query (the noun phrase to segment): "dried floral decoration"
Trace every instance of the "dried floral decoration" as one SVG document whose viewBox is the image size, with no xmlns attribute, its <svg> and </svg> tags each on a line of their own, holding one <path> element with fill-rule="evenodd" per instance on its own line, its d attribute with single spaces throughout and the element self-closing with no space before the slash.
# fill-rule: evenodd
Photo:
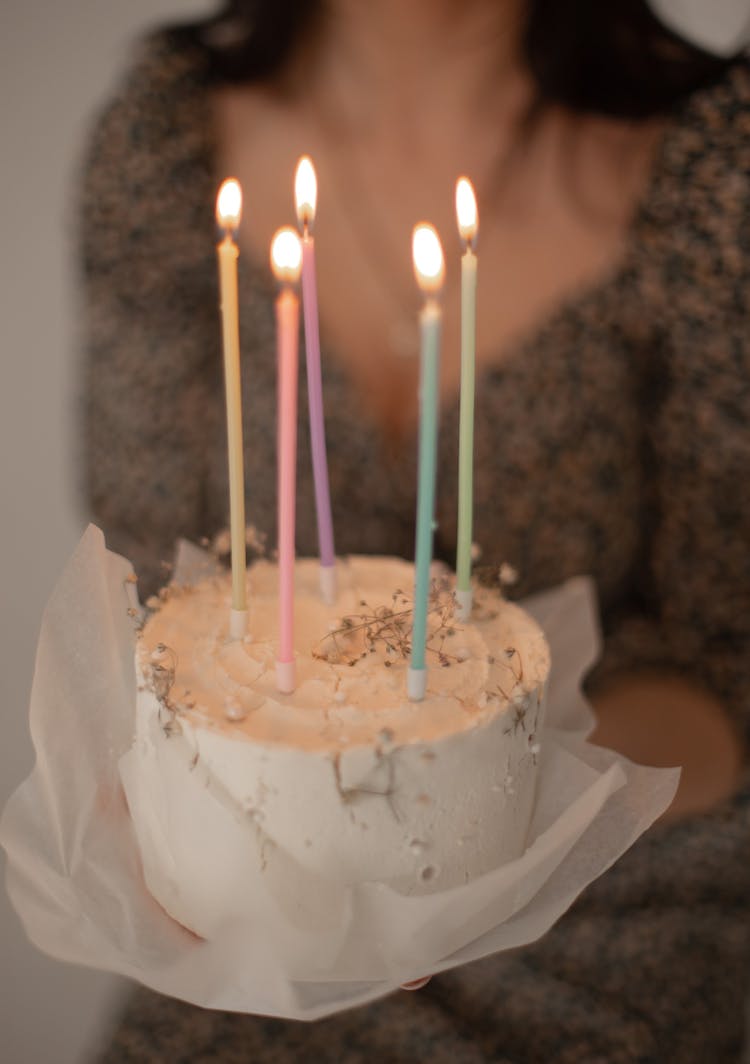
<svg viewBox="0 0 750 1064">
<path fill-rule="evenodd" d="M 516 569 L 506 561 L 499 565 L 478 565 L 473 567 L 473 577 L 481 587 L 492 589 L 503 593 L 518 583 L 519 575 Z"/>
<path fill-rule="evenodd" d="M 245 531 L 245 541 L 247 549 L 247 557 L 248 563 L 267 557 L 267 539 L 266 534 L 253 525 L 247 525 Z M 210 540 L 206 539 L 201 541 L 201 545 L 205 546 L 218 560 L 225 561 L 231 556 L 231 537 L 229 529 L 222 529 Z"/>
<path fill-rule="evenodd" d="M 177 657 L 174 651 L 163 643 L 158 643 L 142 666 L 144 680 L 158 701 L 163 730 L 167 736 L 180 734 L 182 730 L 178 718 L 178 708 L 171 699 L 171 690 L 175 681 Z"/>
<path fill-rule="evenodd" d="M 345 615 L 312 650 L 313 657 L 333 665 L 355 666 L 357 662 L 379 652 L 385 669 L 410 658 L 413 617 L 413 602 L 400 588 L 391 595 L 391 604 L 372 607 L 364 600 L 359 602 L 360 612 Z M 456 602 L 449 575 L 432 579 L 427 613 L 431 625 L 425 649 L 445 668 L 465 660 L 461 650 L 454 654 L 445 649 L 447 640 L 456 635 Z M 183 705 L 176 705 L 169 695 L 175 682 L 176 655 L 172 649 L 160 642 L 143 665 L 144 679 L 157 698 L 166 735 L 180 734 L 179 713 L 194 706 L 193 699 L 186 697 Z M 488 665 L 503 664 L 510 674 L 508 689 L 497 682 L 493 694 L 513 703 L 513 690 L 523 682 L 523 665 L 517 648 L 505 647 L 498 661 L 494 655 L 487 656 Z M 185 593 L 187 588 L 172 582 L 146 601 L 146 611 L 129 609 L 128 614 L 137 619 L 136 628 L 141 631 L 148 614 L 157 611 L 168 598 Z M 505 564 L 474 571 L 481 586 L 501 589 L 515 582 L 518 576 L 511 566 Z M 249 525 L 245 534 L 249 552 L 257 558 L 266 556 L 265 535 Z M 474 600 L 474 619 L 486 621 L 496 618 L 498 610 L 486 607 L 481 594 Z M 228 533 L 219 532 L 212 542 L 201 541 L 219 560 L 228 546 Z M 515 733 L 519 727 L 525 732 L 525 709 L 518 707 L 510 729 Z M 227 711 L 227 719 L 240 720 L 246 715 Z M 136 577 L 128 576 L 127 583 L 136 583 Z"/>
<path fill-rule="evenodd" d="M 313 656 L 328 663 L 354 666 L 356 662 L 378 652 L 383 656 L 383 665 L 388 668 L 398 661 L 407 661 L 411 653 L 411 637 L 413 618 L 413 602 L 400 588 L 392 593 L 391 604 L 372 607 L 364 600 L 359 603 L 361 612 L 347 615 L 324 637 L 313 651 Z M 426 649 L 435 656 L 442 667 L 447 667 L 460 659 L 445 650 L 446 639 L 454 635 L 455 598 L 446 578 L 432 580 L 429 598 L 428 615 L 431 619 L 430 632 Z"/>
</svg>

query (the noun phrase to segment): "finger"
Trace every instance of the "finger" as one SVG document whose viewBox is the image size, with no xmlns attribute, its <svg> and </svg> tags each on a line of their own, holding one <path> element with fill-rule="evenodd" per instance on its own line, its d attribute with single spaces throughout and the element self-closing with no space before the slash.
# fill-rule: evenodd
<svg viewBox="0 0 750 1064">
<path fill-rule="evenodd" d="M 401 985 L 401 989 L 409 991 L 414 991 L 423 988 L 430 980 L 432 976 L 428 976 L 402 984 Z"/>
</svg>

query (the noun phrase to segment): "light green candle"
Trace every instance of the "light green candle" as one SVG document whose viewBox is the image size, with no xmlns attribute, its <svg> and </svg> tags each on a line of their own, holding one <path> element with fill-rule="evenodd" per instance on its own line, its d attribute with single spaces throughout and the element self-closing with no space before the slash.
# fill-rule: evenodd
<svg viewBox="0 0 750 1064">
<path fill-rule="evenodd" d="M 457 550 L 456 561 L 456 593 L 458 619 L 465 620 L 470 616 L 472 608 L 471 561 L 473 522 L 473 486 L 476 314 L 477 257 L 471 246 L 477 231 L 477 208 L 472 186 L 466 178 L 460 178 L 456 187 L 456 208 L 459 231 L 466 244 L 461 266 L 461 362 Z"/>
<path fill-rule="evenodd" d="M 426 645 L 435 508 L 440 364 L 440 350 L 442 315 L 436 296 L 442 284 L 444 268 L 442 251 L 437 233 L 430 226 L 418 226 L 414 233 L 414 264 L 418 281 L 427 298 L 420 315 L 420 409 L 418 487 L 415 556 L 415 584 L 410 666 L 408 672 L 408 694 L 410 699 L 418 701 L 424 698 L 426 687 Z"/>
</svg>

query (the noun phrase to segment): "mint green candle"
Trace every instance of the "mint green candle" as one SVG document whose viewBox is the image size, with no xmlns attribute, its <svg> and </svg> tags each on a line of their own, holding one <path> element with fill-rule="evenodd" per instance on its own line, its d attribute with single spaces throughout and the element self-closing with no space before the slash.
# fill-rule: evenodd
<svg viewBox="0 0 750 1064">
<path fill-rule="evenodd" d="M 426 643 L 435 511 L 441 326 L 443 318 L 436 300 L 428 300 L 420 316 L 421 345 L 420 388 L 419 464 L 415 558 L 415 583 L 411 659 L 409 674 L 409 697 L 415 700 L 423 699 L 426 683 Z"/>
<path fill-rule="evenodd" d="M 465 619 L 471 611 L 471 557 L 473 522 L 473 479 L 475 371 L 476 300 L 477 258 L 471 248 L 467 248 L 461 263 L 461 369 L 459 447 L 458 510 L 457 554 L 456 565 L 457 579 L 456 586 L 461 619 Z"/>
<path fill-rule="evenodd" d="M 472 610 L 471 562 L 473 523 L 473 485 L 476 319 L 477 260 L 473 245 L 478 231 L 478 213 L 475 195 L 471 182 L 463 176 L 456 183 L 456 213 L 459 232 L 465 247 L 461 268 L 461 363 L 458 496 L 456 570 L 457 577 L 455 593 L 458 620 L 468 620 Z"/>
</svg>

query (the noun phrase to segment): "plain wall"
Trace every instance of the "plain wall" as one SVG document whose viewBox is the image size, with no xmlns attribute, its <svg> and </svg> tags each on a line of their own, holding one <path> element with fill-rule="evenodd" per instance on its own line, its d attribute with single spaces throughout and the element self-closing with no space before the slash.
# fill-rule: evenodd
<svg viewBox="0 0 750 1064">
<path fill-rule="evenodd" d="M 187 18 L 218 6 L 208 0 L 2 0 L 0 7 L 0 212 L 0 583 L 2 602 L 0 653 L 0 807 L 30 770 L 33 762 L 27 714 L 35 645 L 44 604 L 85 523 L 76 490 L 74 403 L 78 354 L 76 350 L 73 187 L 86 129 L 123 67 L 133 35 L 164 18 Z M 27 941 L 3 886 L 0 890 L 0 1060 L 5 1064 L 73 1064 L 91 1059 L 91 1048 L 125 990 L 125 983 L 108 976 L 52 961 L 36 951 Z"/>
</svg>

